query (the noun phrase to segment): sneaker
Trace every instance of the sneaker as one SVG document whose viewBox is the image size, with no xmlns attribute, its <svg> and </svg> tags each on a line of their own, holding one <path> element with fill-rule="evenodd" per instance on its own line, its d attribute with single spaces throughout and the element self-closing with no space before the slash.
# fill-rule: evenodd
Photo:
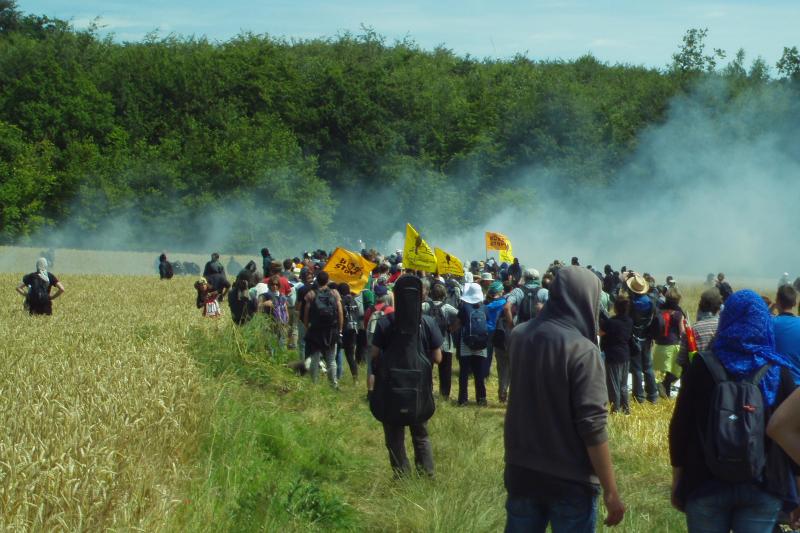
<svg viewBox="0 0 800 533">
<path fill-rule="evenodd" d="M 488 406 L 488 402 L 487 402 L 486 398 L 481 398 L 477 400 L 477 405 L 480 406 Z"/>
</svg>

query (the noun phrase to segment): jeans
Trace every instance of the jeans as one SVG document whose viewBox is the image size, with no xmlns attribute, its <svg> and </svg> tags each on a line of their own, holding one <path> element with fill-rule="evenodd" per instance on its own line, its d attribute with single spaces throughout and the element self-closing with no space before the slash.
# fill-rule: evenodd
<svg viewBox="0 0 800 533">
<path fill-rule="evenodd" d="M 606 370 L 606 381 L 609 401 L 612 412 L 620 410 L 627 413 L 629 409 L 627 379 L 629 368 L 629 362 L 611 362 L 606 360 L 605 364 Z"/>
<path fill-rule="evenodd" d="M 651 352 L 652 340 L 638 341 L 633 337 L 630 346 L 631 350 L 630 369 L 632 376 L 632 381 L 633 395 L 637 402 L 642 403 L 645 401 L 645 391 L 647 395 L 647 401 L 654 403 L 658 400 L 658 390 L 656 384 L 655 373 L 653 369 L 652 354 Z M 642 385 L 644 379 L 644 390 Z"/>
<path fill-rule="evenodd" d="M 532 497 L 508 497 L 506 504 L 507 517 L 505 533 L 544 533 L 549 522 L 553 533 L 594 533 L 596 526 L 598 503 L 598 496 L 586 494 L 576 494 L 548 501 Z"/>
<path fill-rule="evenodd" d="M 319 374 L 319 363 L 322 357 L 324 357 L 327 368 L 327 374 L 329 381 L 334 387 L 338 386 L 336 358 L 336 346 L 335 344 L 326 349 L 324 353 L 321 351 L 317 351 L 311 354 L 310 374 L 313 382 L 317 382 Z"/>
<path fill-rule="evenodd" d="M 727 533 L 731 530 L 735 533 L 772 533 L 781 505 L 781 500 L 768 494 L 753 484 L 719 484 L 710 491 L 688 499 L 685 508 L 688 532 L 693 533 Z"/>
<path fill-rule="evenodd" d="M 459 404 L 465 404 L 468 400 L 468 384 L 470 372 L 473 375 L 475 383 L 476 398 L 479 403 L 486 402 L 486 391 L 484 379 L 484 357 L 478 356 L 465 356 L 459 358 L 459 393 L 458 400 Z"/>
<path fill-rule="evenodd" d="M 395 426 L 383 423 L 385 443 L 389 453 L 390 464 L 397 475 L 410 474 L 411 470 L 405 447 L 405 426 Z M 425 422 L 408 426 L 411 434 L 416 467 L 418 472 L 427 474 L 431 476 L 434 474 L 434 469 L 431 443 L 428 434 Z"/>
<path fill-rule="evenodd" d="M 453 354 L 449 352 L 442 352 L 442 361 L 438 366 L 439 388 L 441 396 L 445 398 L 449 397 L 451 391 L 452 371 Z"/>
</svg>

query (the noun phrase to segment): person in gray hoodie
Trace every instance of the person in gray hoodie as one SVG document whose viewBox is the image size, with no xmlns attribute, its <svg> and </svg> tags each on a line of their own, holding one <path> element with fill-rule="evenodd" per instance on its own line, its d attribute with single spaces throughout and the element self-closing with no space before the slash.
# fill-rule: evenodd
<svg viewBox="0 0 800 533">
<path fill-rule="evenodd" d="M 612 526 L 622 522 L 625 507 L 618 493 L 608 445 L 605 372 L 597 341 L 601 283 L 595 275 L 586 269 L 572 266 L 560 269 L 550 288 L 548 301 L 538 317 L 515 328 L 510 337 L 511 382 L 505 425 L 505 486 L 508 494 L 506 532 L 544 532 L 549 522 L 554 532 L 595 532 L 600 487 L 607 511 L 606 525 Z"/>
</svg>

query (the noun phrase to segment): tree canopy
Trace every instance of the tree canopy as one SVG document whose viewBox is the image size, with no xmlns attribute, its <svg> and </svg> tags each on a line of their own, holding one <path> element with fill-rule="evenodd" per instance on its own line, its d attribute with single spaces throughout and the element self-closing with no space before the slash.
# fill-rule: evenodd
<svg viewBox="0 0 800 533">
<path fill-rule="evenodd" d="M 386 228 L 371 221 L 382 218 L 388 205 L 398 217 L 434 228 L 474 225 L 502 207 L 530 201 L 529 192 L 510 189 L 519 173 L 533 167 L 559 167 L 563 179 L 604 184 L 635 150 L 641 130 L 663 120 L 671 98 L 690 89 L 698 77 L 717 76 L 735 81 L 734 92 L 769 83 L 798 83 L 797 48 L 787 48 L 776 67 L 781 79 L 770 79 L 768 67 L 759 58 L 745 69 L 743 50 L 724 68 L 717 68 L 723 52 L 705 53 L 705 30 L 689 30 L 670 65 L 661 70 L 628 65 L 608 65 L 589 55 L 570 61 L 535 61 L 521 55 L 509 60 L 478 59 L 443 48 L 424 50 L 410 40 L 389 43 L 370 29 L 333 38 L 291 41 L 247 33 L 220 44 L 202 38 L 148 35 L 143 41 L 119 43 L 99 36 L 96 28 L 77 30 L 65 22 L 21 13 L 12 0 L 0 0 L 0 243 L 20 242 L 69 221 L 81 230 L 61 245 L 77 245 L 117 216 L 132 222 L 124 246 L 155 249 L 178 241 L 188 248 L 201 245 L 219 227 L 236 228 L 225 240 L 230 251 L 257 248 L 268 238 L 329 243 L 342 238 L 383 239 Z"/>
</svg>

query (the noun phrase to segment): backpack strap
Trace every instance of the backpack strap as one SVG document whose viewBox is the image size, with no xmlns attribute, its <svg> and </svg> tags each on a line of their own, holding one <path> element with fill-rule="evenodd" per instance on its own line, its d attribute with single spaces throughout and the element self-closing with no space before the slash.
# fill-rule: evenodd
<svg viewBox="0 0 800 533">
<path fill-rule="evenodd" d="M 725 369 L 713 353 L 709 351 L 704 351 L 699 353 L 699 354 L 716 383 L 718 383 L 730 380 L 727 372 Z"/>
<path fill-rule="evenodd" d="M 750 382 L 754 385 L 758 386 L 766 374 L 772 367 L 770 363 L 764 365 L 760 368 L 758 370 L 751 379 Z"/>
</svg>

